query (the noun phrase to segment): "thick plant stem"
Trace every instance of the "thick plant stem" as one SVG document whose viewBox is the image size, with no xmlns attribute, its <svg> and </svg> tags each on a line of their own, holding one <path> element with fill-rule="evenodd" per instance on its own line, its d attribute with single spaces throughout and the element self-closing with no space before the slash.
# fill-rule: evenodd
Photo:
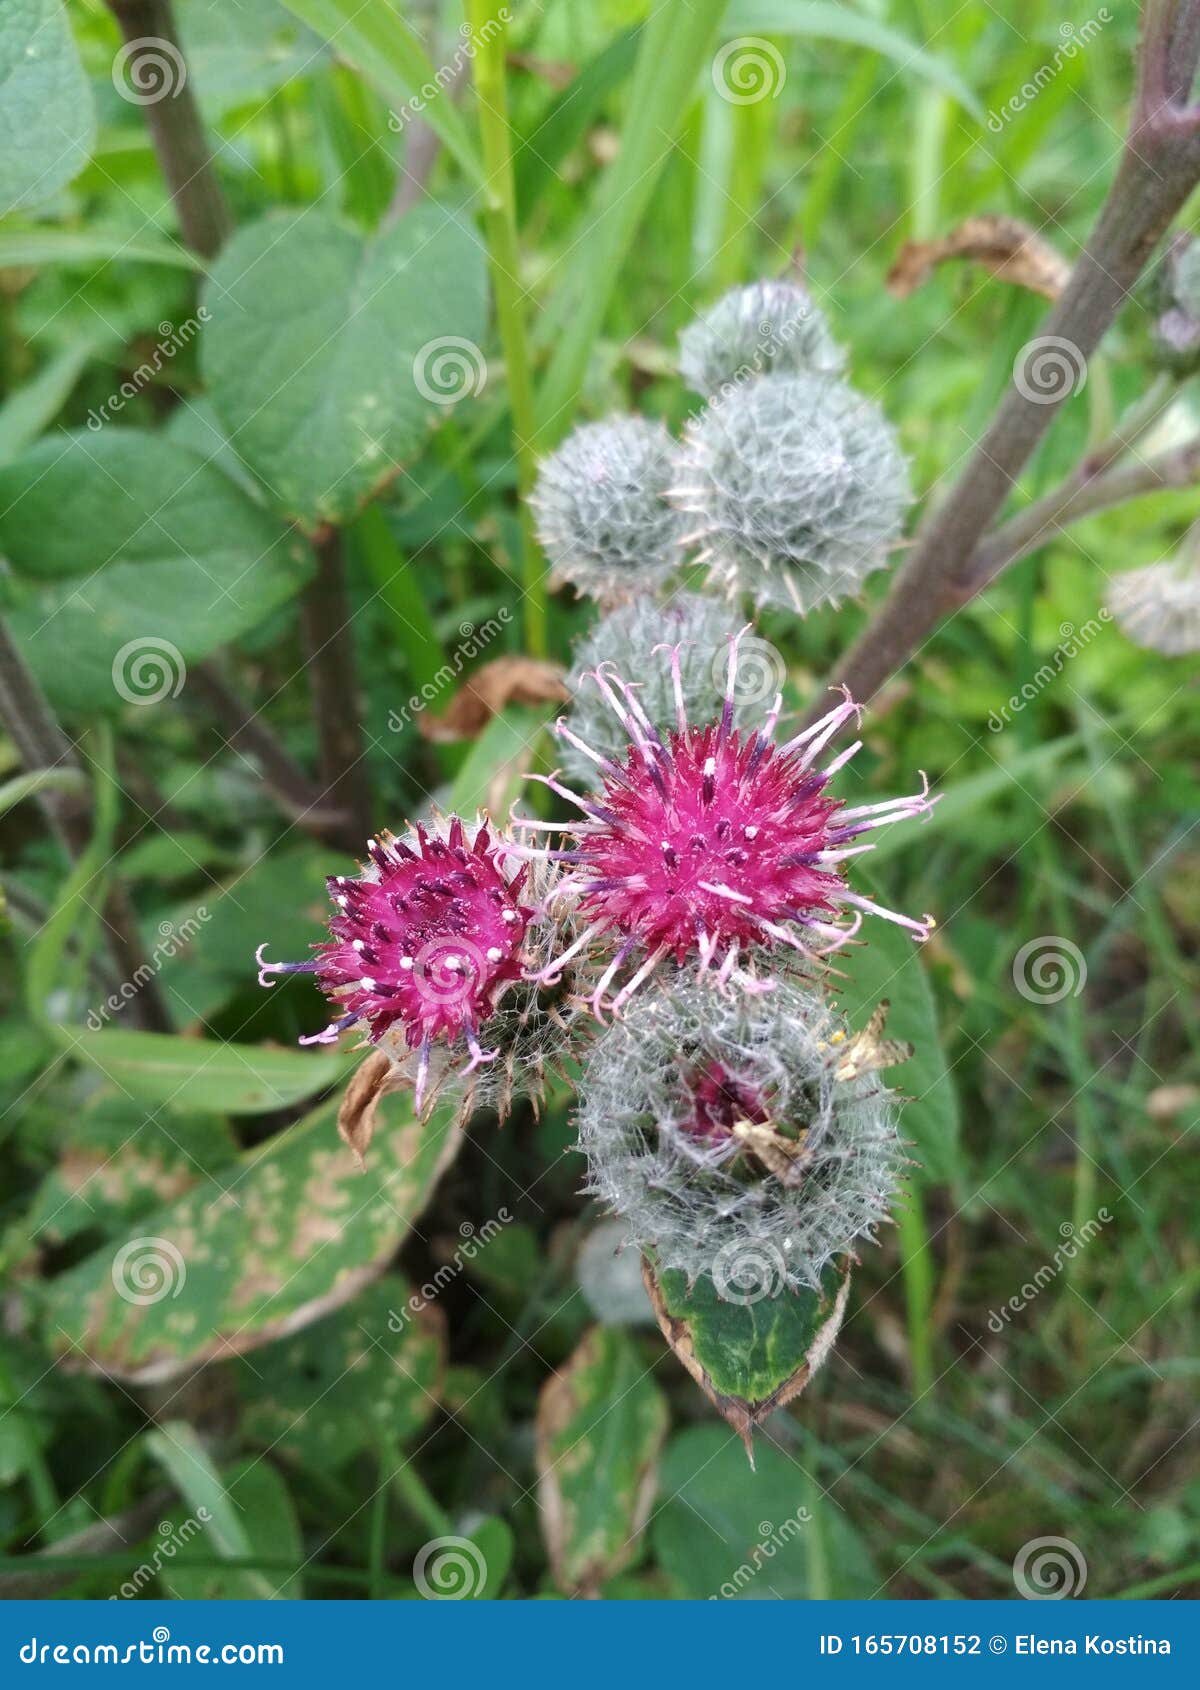
<svg viewBox="0 0 1200 1690">
<path fill-rule="evenodd" d="M 57 769 L 81 770 L 82 763 L 64 735 L 36 679 L 27 666 L 4 621 L 0 617 L 0 716 L 28 770 Z M 111 886 L 103 909 L 103 929 L 121 981 L 139 981 L 139 990 L 129 1006 L 129 1014 L 148 1030 L 169 1031 L 171 1022 L 138 934 L 135 915 L 120 884 Z M 40 805 L 73 863 L 85 850 L 90 834 L 89 803 L 85 793 L 47 788 L 37 794 Z"/>
<path fill-rule="evenodd" d="M 1156 245 L 1200 178 L 1200 110 L 1182 105 L 1181 88 L 1190 88 L 1200 50 L 1200 0 L 1151 0 L 1145 11 L 1136 99 L 1128 137 L 1118 170 L 1093 234 L 1035 341 L 1022 350 L 1017 362 L 1046 345 L 1077 373 L 1050 395 L 1015 377 L 959 481 L 927 522 L 884 605 L 832 678 L 865 701 L 912 655 L 941 618 L 964 601 L 964 581 L 979 541 L 999 512 L 1020 474 L 1147 264 Z"/>
<path fill-rule="evenodd" d="M 534 532 L 528 497 L 536 475 L 536 424 L 524 296 L 521 285 L 514 182 L 507 108 L 505 49 L 507 28 L 499 28 L 489 0 L 469 0 L 468 17 L 475 39 L 474 69 L 485 174 L 483 218 L 488 246 L 498 325 L 507 370 L 522 533 L 526 648 L 532 656 L 544 656 L 546 649 L 546 572 Z"/>
<path fill-rule="evenodd" d="M 175 208 L 186 244 L 203 257 L 214 258 L 231 230 L 231 218 L 215 172 L 206 134 L 188 77 L 170 0 L 107 0 L 128 46 L 133 49 L 123 75 L 135 98 L 143 86 L 148 97 L 143 103 L 147 126 Z M 168 90 L 162 97 L 149 98 L 158 94 L 165 77 Z"/>
<path fill-rule="evenodd" d="M 342 532 L 333 527 L 316 541 L 317 574 L 303 596 L 301 614 L 318 740 L 322 798 L 345 817 L 337 829 L 337 840 L 346 849 L 361 851 L 371 830 L 371 813 L 348 594 L 346 589 Z"/>
</svg>

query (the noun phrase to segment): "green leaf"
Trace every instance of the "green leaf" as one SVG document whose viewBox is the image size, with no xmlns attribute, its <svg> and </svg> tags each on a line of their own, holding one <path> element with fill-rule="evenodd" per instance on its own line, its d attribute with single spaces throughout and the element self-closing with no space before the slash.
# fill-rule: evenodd
<svg viewBox="0 0 1200 1690">
<path fill-rule="evenodd" d="M 87 363 L 101 342 L 98 336 L 83 336 L 46 362 L 32 379 L 9 395 L 0 406 L 0 463 L 6 462 L 25 450 L 43 431 L 62 407 Z"/>
<path fill-rule="evenodd" d="M 243 1405 L 242 1432 L 248 1439 L 296 1462 L 301 1470 L 332 1472 L 370 1445 L 377 1430 L 401 1446 L 422 1429 L 437 1406 L 445 1360 L 444 1323 L 437 1308 L 418 1296 L 415 1312 L 407 1283 L 390 1273 L 333 1314 L 238 1367 L 239 1395 Z"/>
<path fill-rule="evenodd" d="M 292 1051 L 223 1042 L 217 1043 L 171 1035 L 106 1028 L 98 1032 L 81 1029 L 64 1029 L 70 1050 L 92 1064 L 132 1097 L 184 1111 L 256 1114 L 288 1108 L 335 1082 L 347 1070 L 347 1055 L 339 1050 Z"/>
<path fill-rule="evenodd" d="M 677 1270 L 659 1271 L 647 1257 L 646 1285 L 659 1325 L 672 1351 L 743 1441 L 753 1464 L 751 1436 L 754 1427 L 800 1393 L 826 1358 L 841 1325 L 850 1284 L 850 1263 L 827 1270 L 823 1295 L 806 1290 L 765 1297 L 745 1304 L 720 1298 L 710 1277 L 701 1276 L 689 1291 L 686 1276 Z"/>
<path fill-rule="evenodd" d="M 482 365 L 485 288 L 483 253 L 473 232 L 453 214 L 430 203 L 409 213 L 372 242 L 320 210 L 273 215 L 238 232 L 215 264 L 207 296 L 210 318 L 200 352 L 213 403 L 235 450 L 259 476 L 276 506 L 311 529 L 325 522 L 344 522 L 423 445 L 435 408 L 437 343 L 452 360 L 462 356 L 470 388 Z"/>
<path fill-rule="evenodd" d="M 177 7 L 179 32 L 188 74 L 205 117 L 211 122 L 241 102 L 259 101 L 286 82 L 323 70 L 328 56 L 321 42 L 272 0 L 255 0 L 254 6 L 230 5 L 230 0 L 187 0 Z"/>
<path fill-rule="evenodd" d="M 178 695 L 186 682 L 186 665 L 250 630 L 299 591 L 313 570 L 312 552 L 305 540 L 256 503 L 213 462 L 159 435 L 109 426 L 98 431 L 48 437 L 15 462 L 0 467 L 0 545 L 17 574 L 48 583 L 28 593 L 10 618 L 31 666 L 55 704 L 68 711 L 116 710 L 128 703 L 153 704 Z"/>
<path fill-rule="evenodd" d="M 9 810 L 29 798 L 43 792 L 78 794 L 88 792 L 87 777 L 81 769 L 65 768 L 38 770 L 14 777 L 0 785 L 0 818 Z"/>
<path fill-rule="evenodd" d="M 303 1563 L 305 1555 L 295 1506 L 282 1476 L 269 1462 L 256 1455 L 222 1471 L 220 1481 L 226 1501 L 234 1511 L 247 1547 L 236 1554 L 217 1549 L 210 1523 L 184 1536 L 185 1522 L 174 1525 L 165 1540 L 156 1546 L 165 1587 L 174 1599 L 205 1600 L 297 1599 L 304 1595 L 299 1574 L 292 1577 L 238 1566 L 225 1569 L 209 1564 L 224 1552 L 229 1559 L 261 1557 L 263 1561 Z M 182 1545 L 169 1557 L 164 1546 L 179 1541 Z"/>
<path fill-rule="evenodd" d="M 96 133 L 91 88 L 83 70 L 61 0 L 6 0 L 0 22 L 0 213 L 49 201 L 80 171 L 90 153 Z"/>
<path fill-rule="evenodd" d="M 688 1599 L 731 1598 L 805 1600 L 820 1596 L 862 1600 L 877 1595 L 880 1581 L 865 1543 L 839 1508 L 819 1491 L 798 1461 L 770 1443 L 759 1447 L 757 1471 L 750 1472 L 735 1440 L 719 1426 L 692 1427 L 672 1437 L 662 1460 L 660 1490 L 664 1500 L 655 1513 L 651 1534 L 656 1558 L 680 1597 Z"/>
<path fill-rule="evenodd" d="M 900 1126 L 902 1135 L 916 1144 L 910 1155 L 922 1166 L 927 1180 L 958 1184 L 963 1176 L 959 1139 L 959 1103 L 941 1045 L 935 1004 L 920 951 L 903 929 L 880 918 L 868 917 L 867 943 L 842 953 L 836 966 L 847 976 L 838 1005 L 853 1031 L 863 1026 L 880 1000 L 889 999 L 890 1005 L 885 1036 L 913 1043 L 913 1058 L 887 1072 L 887 1083 L 910 1099 L 903 1104 Z M 889 896 L 868 884 L 866 890 L 887 905 Z M 860 886 L 866 878 L 860 869 L 856 877 Z"/>
<path fill-rule="evenodd" d="M 605 97 L 626 78 L 636 61 L 639 33 L 634 28 L 620 33 L 580 69 L 565 89 L 540 112 L 526 133 L 513 144 L 515 188 L 523 225 L 541 196 L 559 178 L 558 167 L 569 152 L 581 142 L 603 108 Z"/>
<path fill-rule="evenodd" d="M 633 1341 L 620 1328 L 594 1326 L 562 1368 L 542 1386 L 537 1415 L 537 1455 L 539 1514 L 555 1580 L 567 1594 L 595 1594 L 601 1584 L 631 1564 L 654 1497 L 658 1458 L 669 1424 L 666 1400 L 646 1368 Z"/>
<path fill-rule="evenodd" d="M 169 1420 L 145 1432 L 145 1448 L 160 1464 L 198 1519 L 204 1522 L 213 1546 L 220 1555 L 231 1558 L 249 1556 L 250 1544 L 243 1522 L 194 1427 L 180 1420 Z M 266 1582 L 259 1574 L 257 1596 L 264 1597 L 271 1595 Z"/>
<path fill-rule="evenodd" d="M 52 1281 L 47 1292 L 46 1328 L 51 1350 L 73 1364 L 137 1383 L 166 1382 L 207 1361 L 249 1353 L 303 1328 L 342 1306 L 378 1275 L 422 1211 L 442 1170 L 460 1147 L 462 1136 L 445 1113 L 417 1124 L 406 1100 L 388 1100 L 365 1174 L 335 1135 L 336 1104 L 330 1103 L 222 1171 L 219 1183 L 208 1183 L 140 1220 L 138 1234 L 118 1250 L 100 1250 Z"/>
<path fill-rule="evenodd" d="M 13 267 L 36 268 L 57 264 L 86 265 L 118 260 L 196 270 L 203 268 L 203 260 L 186 249 L 164 238 L 147 236 L 122 229 L 107 230 L 94 226 L 78 229 L 45 226 L 15 227 L 0 227 L 0 270 Z"/>
<path fill-rule="evenodd" d="M 866 14 L 825 0 L 732 0 L 725 17 L 724 32 L 727 37 L 770 34 L 829 39 L 860 46 L 893 60 L 903 71 L 923 79 L 950 96 L 982 125 L 986 115 L 980 101 L 951 65 L 922 48 L 917 42 Z"/>
<path fill-rule="evenodd" d="M 440 138 L 475 183 L 483 185 L 483 167 L 464 119 L 446 94 L 444 72 L 436 71 L 419 39 L 392 3 L 363 4 L 361 0 L 282 0 L 286 7 L 328 41 L 340 58 L 355 66 L 395 107 L 400 126 L 417 114 Z"/>
<path fill-rule="evenodd" d="M 554 714 L 556 706 L 507 706 L 492 717 L 473 745 L 453 783 L 447 803 L 448 812 L 470 817 L 478 810 L 485 810 L 493 817 L 504 817 L 523 788 L 525 774 L 532 764 L 543 730 Z"/>
</svg>

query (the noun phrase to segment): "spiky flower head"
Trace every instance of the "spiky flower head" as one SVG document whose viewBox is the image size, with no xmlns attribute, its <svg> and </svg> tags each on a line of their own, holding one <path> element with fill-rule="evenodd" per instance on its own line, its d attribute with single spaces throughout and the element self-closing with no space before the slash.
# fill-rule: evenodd
<svg viewBox="0 0 1200 1690">
<path fill-rule="evenodd" d="M 575 735 L 604 756 L 616 760 L 623 758 L 630 744 L 624 729 L 589 676 L 612 663 L 638 679 L 638 699 L 648 719 L 664 737 L 675 724 L 676 707 L 669 648 L 679 647 L 680 680 L 686 713 L 691 721 L 717 720 L 723 707 L 729 639 L 741 629 L 744 620 L 728 602 L 702 593 L 676 592 L 662 603 L 643 594 L 603 615 L 577 645 L 566 685 L 573 698 L 566 719 Z M 777 689 L 785 672 L 781 659 L 765 641 L 742 641 L 734 724 L 748 721 L 756 708 Z M 563 740 L 563 765 L 570 778 L 594 786 L 599 778 L 597 764 L 568 740 Z"/>
<path fill-rule="evenodd" d="M 738 385 L 768 373 L 793 374 L 839 374 L 845 365 L 845 354 L 832 338 L 825 317 L 805 289 L 788 282 L 769 280 L 731 289 L 680 334 L 680 370 L 689 387 L 708 398 L 720 395 L 730 384 Z"/>
<path fill-rule="evenodd" d="M 617 600 L 658 586 L 680 564 L 681 515 L 664 498 L 673 476 L 675 444 L 664 424 L 631 415 L 620 415 L 576 429 L 542 465 L 531 500 L 539 539 L 557 573 L 581 593 L 603 600 Z"/>
<path fill-rule="evenodd" d="M 910 498 L 906 465 L 892 430 L 878 407 L 835 378 L 810 375 L 773 375 L 742 386 L 689 422 L 671 497 L 688 517 L 685 539 L 728 592 L 748 592 L 758 604 L 782 606 L 803 614 L 825 604 L 835 605 L 858 591 L 867 575 L 882 565 L 901 531 L 903 515 Z"/>
<path fill-rule="evenodd" d="M 1163 562 L 1119 574 L 1109 585 L 1108 606 L 1123 633 L 1139 647 L 1171 656 L 1200 652 L 1200 563 L 1189 555 L 1176 560 Z"/>
<path fill-rule="evenodd" d="M 323 1031 L 303 1038 L 300 1043 L 330 1043 L 356 1023 L 374 1045 L 393 1032 L 418 1053 L 417 1098 L 419 1108 L 434 1042 L 467 1047 L 470 1070 L 496 1058 L 479 1044 L 479 1029 L 492 1015 L 503 990 L 521 977 L 526 960 L 522 948 L 535 910 L 519 901 L 528 868 L 513 870 L 486 823 L 469 828 L 456 816 L 427 827 L 419 825 L 403 840 L 385 832 L 367 842 L 369 860 L 358 877 L 332 876 L 327 883 L 336 912 L 329 922 L 330 937 L 316 946 L 313 960 L 270 964 L 258 948 L 259 984 L 272 985 L 275 974 L 312 973 L 337 1014 Z"/>
<path fill-rule="evenodd" d="M 628 1242 L 653 1251 L 660 1267 L 711 1277 L 719 1296 L 739 1303 L 801 1287 L 819 1289 L 824 1268 L 874 1232 L 888 1216 L 904 1157 L 897 1131 L 895 1100 L 879 1081 L 876 1071 L 908 1057 L 911 1049 L 880 1042 L 884 1005 L 865 1033 L 851 1036 L 817 993 L 788 978 L 761 995 L 720 994 L 708 984 L 677 976 L 641 999 L 600 1035 L 586 1061 L 577 1116 L 580 1149 L 588 1156 L 589 1190 L 624 1220 Z"/>
<path fill-rule="evenodd" d="M 665 736 L 648 720 L 634 688 L 609 664 L 590 677 L 626 733 L 627 750 L 620 758 L 606 758 L 580 739 L 565 720 L 555 725 L 560 736 L 594 761 L 603 783 L 595 796 L 577 794 L 553 776 L 533 776 L 580 808 L 582 821 L 563 824 L 517 819 L 518 828 L 559 828 L 576 838 L 568 850 L 523 849 L 533 859 L 547 856 L 571 865 L 563 886 L 575 896 L 586 924 L 574 943 L 542 972 L 550 979 L 569 957 L 597 945 L 614 949 L 592 995 L 594 1009 L 603 1014 L 606 993 L 629 958 L 636 969 L 611 1001 L 615 1014 L 660 963 L 694 960 L 723 984 L 739 971 L 739 958 L 759 947 L 789 947 L 807 958 L 841 946 L 856 933 L 865 911 L 886 917 L 924 940 L 934 924 L 892 912 L 846 886 L 842 864 L 872 846 L 851 843 L 869 830 L 930 810 L 927 781 L 919 794 L 848 808 L 828 790 L 829 780 L 862 746 L 857 740 L 821 770 L 815 762 L 838 730 L 861 712 L 848 696 L 811 727 L 778 744 L 774 736 L 782 699 L 777 693 L 760 727 L 749 733 L 733 726 L 739 638 L 729 642 L 726 690 L 719 721 L 692 724 L 683 701 L 678 647 L 670 653 L 676 703 L 676 724 Z M 836 921 L 848 905 L 853 912 L 848 926 Z"/>
<path fill-rule="evenodd" d="M 1158 362 L 1180 378 L 1192 374 L 1200 365 L 1200 243 L 1187 233 L 1180 233 L 1170 243 L 1157 272 L 1155 282 L 1158 311 L 1153 323 L 1152 334 Z"/>
</svg>

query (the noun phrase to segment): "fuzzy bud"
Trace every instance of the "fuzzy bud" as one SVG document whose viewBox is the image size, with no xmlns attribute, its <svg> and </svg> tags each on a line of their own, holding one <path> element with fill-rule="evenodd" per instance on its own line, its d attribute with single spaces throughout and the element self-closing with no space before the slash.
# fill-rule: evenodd
<svg viewBox="0 0 1200 1690">
<path fill-rule="evenodd" d="M 1118 574 L 1110 584 L 1107 603 L 1118 625 L 1129 640 L 1142 648 L 1173 657 L 1200 652 L 1200 562 L 1187 555 L 1177 559 Z"/>
<path fill-rule="evenodd" d="M 765 281 L 730 290 L 680 334 L 680 370 L 688 386 L 708 398 L 721 397 L 723 390 L 765 374 L 839 374 L 846 358 L 831 336 L 824 315 L 804 289 L 783 281 Z"/>
<path fill-rule="evenodd" d="M 688 516 L 686 539 L 729 592 L 746 591 L 761 605 L 778 605 L 803 614 L 825 604 L 835 605 L 858 591 L 867 575 L 882 565 L 900 534 L 904 510 L 910 498 L 906 466 L 892 430 L 878 407 L 835 378 L 806 375 L 768 376 L 737 389 L 689 423 L 672 498 Z"/>
</svg>

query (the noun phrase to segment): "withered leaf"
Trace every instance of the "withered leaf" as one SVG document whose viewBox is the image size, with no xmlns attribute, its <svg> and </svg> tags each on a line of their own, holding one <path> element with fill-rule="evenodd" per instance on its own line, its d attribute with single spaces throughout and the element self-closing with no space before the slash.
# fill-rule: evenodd
<svg viewBox="0 0 1200 1690">
<path fill-rule="evenodd" d="M 1036 231 L 1022 220 L 992 213 L 969 218 L 946 236 L 938 240 L 905 242 L 885 281 L 892 296 L 904 298 L 926 282 L 935 267 L 949 259 L 960 258 L 979 263 L 1000 278 L 1052 300 L 1058 298 L 1070 273 L 1070 264 Z"/>
<path fill-rule="evenodd" d="M 350 1080 L 338 1110 L 337 1121 L 338 1134 L 351 1150 L 360 1169 L 365 1170 L 365 1155 L 375 1131 L 377 1108 L 384 1097 L 405 1087 L 407 1080 L 383 1051 L 376 1050 L 367 1057 Z"/>
<path fill-rule="evenodd" d="M 419 728 L 424 737 L 440 744 L 475 738 L 491 718 L 509 704 L 535 704 L 566 701 L 569 695 L 563 681 L 563 665 L 516 655 L 507 655 L 483 663 L 455 693 L 447 709 L 437 717 L 427 712 L 418 718 Z"/>
</svg>

